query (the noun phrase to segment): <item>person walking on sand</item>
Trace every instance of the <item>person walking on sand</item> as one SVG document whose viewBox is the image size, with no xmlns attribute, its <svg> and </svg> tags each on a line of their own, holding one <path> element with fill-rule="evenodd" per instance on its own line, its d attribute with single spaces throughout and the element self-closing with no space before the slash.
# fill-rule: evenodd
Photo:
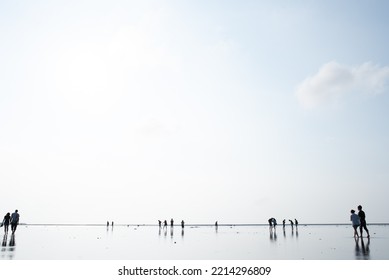
<svg viewBox="0 0 389 280">
<path fill-rule="evenodd" d="M 10 221 L 11 217 L 9 211 L 4 217 L 2 224 L 3 224 L 4 228 L 4 233 L 7 234 L 8 232 Z"/>
<path fill-rule="evenodd" d="M 353 228 L 354 228 L 354 238 L 356 237 L 360 238 L 359 237 L 357 230 L 360 225 L 360 219 L 358 215 L 356 213 L 355 215 L 355 210 L 352 209 L 351 212 L 350 220 L 351 220 Z"/>
<path fill-rule="evenodd" d="M 12 213 L 10 221 L 11 225 L 11 230 L 13 234 L 16 231 L 20 216 L 18 212 L 18 209 L 17 211 L 16 209 L 14 213 Z"/>
<path fill-rule="evenodd" d="M 167 227 L 168 223 L 167 225 L 167 220 L 164 220 L 164 224 L 163 228 Z"/>
<path fill-rule="evenodd" d="M 170 222 L 171 227 L 175 226 L 174 225 L 174 220 L 172 218 Z"/>
<path fill-rule="evenodd" d="M 181 223 L 182 230 L 184 227 L 184 223 L 185 225 L 184 220 L 182 220 Z"/>
<path fill-rule="evenodd" d="M 363 228 L 367 233 L 367 238 L 370 238 L 369 232 L 366 225 L 366 217 L 365 213 L 362 209 L 362 207 L 360 204 L 358 207 L 358 215 L 360 219 L 360 235 L 362 239 Z"/>
</svg>

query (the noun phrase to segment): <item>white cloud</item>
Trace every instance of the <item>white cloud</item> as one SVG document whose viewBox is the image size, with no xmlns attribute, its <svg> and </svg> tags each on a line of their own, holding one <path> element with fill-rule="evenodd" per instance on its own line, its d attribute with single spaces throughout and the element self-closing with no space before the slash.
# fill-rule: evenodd
<svg viewBox="0 0 389 280">
<path fill-rule="evenodd" d="M 323 65 L 315 75 L 307 78 L 298 86 L 296 94 L 303 107 L 308 108 L 314 108 L 326 104 L 331 104 L 348 95 L 357 93 L 372 94 L 378 94 L 385 90 L 385 88 L 389 81 L 389 67 L 380 67 L 369 62 L 353 67 L 341 64 L 334 61 Z"/>
</svg>

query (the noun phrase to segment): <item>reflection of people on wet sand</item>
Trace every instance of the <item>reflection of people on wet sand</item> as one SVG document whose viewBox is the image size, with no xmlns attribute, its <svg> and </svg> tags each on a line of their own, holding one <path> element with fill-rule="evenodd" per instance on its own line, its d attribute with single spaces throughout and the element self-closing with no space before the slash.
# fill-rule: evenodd
<svg viewBox="0 0 389 280">
<path fill-rule="evenodd" d="M 358 215 L 356 213 L 355 215 L 355 210 L 352 209 L 351 212 L 350 220 L 352 223 L 352 225 L 354 229 L 354 237 L 359 237 L 357 230 L 360 225 L 360 219 Z"/>
<path fill-rule="evenodd" d="M 277 241 L 277 235 L 276 231 L 270 231 L 270 240 L 273 241 Z"/>
<path fill-rule="evenodd" d="M 359 213 L 358 211 L 358 215 L 360 219 L 360 235 L 362 239 L 363 228 L 367 233 L 367 238 L 370 238 L 369 232 L 366 225 L 366 217 L 365 213 L 362 209 L 362 207 L 360 204 L 358 207 Z"/>
<path fill-rule="evenodd" d="M 4 217 L 3 222 L 2 222 L 4 227 L 4 231 L 6 235 L 8 233 L 9 223 L 10 225 L 10 220 L 11 218 L 10 213 L 7 213 Z"/>
<path fill-rule="evenodd" d="M 366 246 L 363 240 L 363 238 L 355 237 L 355 253 L 356 259 L 360 259 L 361 257 L 364 259 L 369 259 L 370 257 L 369 255 L 370 251 L 369 247 L 370 243 L 370 239 L 368 239 Z M 359 243 L 359 239 L 361 239 L 361 247 L 360 249 Z"/>
<path fill-rule="evenodd" d="M 8 246 L 7 245 L 7 240 L 8 236 L 6 233 L 3 238 L 2 245 L 4 247 Z"/>
<path fill-rule="evenodd" d="M 15 235 L 13 234 L 12 233 L 11 238 L 9 244 L 10 247 L 14 247 L 15 245 Z M 13 249 L 9 249 L 12 251 L 13 251 Z"/>
<path fill-rule="evenodd" d="M 368 241 L 366 245 L 367 246 L 365 246 L 363 238 L 361 238 L 361 242 L 362 252 L 365 257 L 369 257 L 370 250 L 369 247 L 370 243 L 370 239 L 368 239 Z"/>
<path fill-rule="evenodd" d="M 14 210 L 16 211 L 13 213 L 12 213 L 10 221 L 11 225 L 11 230 L 13 234 L 16 231 L 18 223 L 19 223 L 19 219 L 20 215 L 19 216 L 18 210 Z"/>
</svg>

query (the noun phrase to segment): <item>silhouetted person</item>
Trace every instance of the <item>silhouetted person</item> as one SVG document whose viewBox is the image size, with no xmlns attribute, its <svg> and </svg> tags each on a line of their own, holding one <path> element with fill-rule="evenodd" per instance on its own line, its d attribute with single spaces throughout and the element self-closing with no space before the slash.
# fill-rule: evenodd
<svg viewBox="0 0 389 280">
<path fill-rule="evenodd" d="M 366 225 L 366 217 L 365 213 L 362 209 L 362 207 L 360 204 L 358 207 L 359 213 L 358 211 L 358 215 L 360 219 L 360 236 L 362 237 L 363 230 L 364 228 L 367 233 L 367 238 L 370 238 L 369 232 Z"/>
<path fill-rule="evenodd" d="M 215 227 L 218 227 L 218 221 L 215 222 Z"/>
<path fill-rule="evenodd" d="M 114 226 L 114 222 L 112 220 L 111 225 L 113 229 Z"/>
<path fill-rule="evenodd" d="M 109 221 L 107 221 L 107 227 L 109 227 Z"/>
<path fill-rule="evenodd" d="M 16 231 L 18 223 L 19 223 L 19 219 L 20 215 L 19 216 L 18 210 L 14 210 L 16 211 L 13 213 L 12 213 L 10 221 L 11 225 L 11 230 L 13 234 Z"/>
<path fill-rule="evenodd" d="M 296 218 L 295 221 L 295 225 L 297 229 L 298 223 L 297 219 Z"/>
<path fill-rule="evenodd" d="M 273 229 L 274 228 L 275 229 L 277 225 L 277 222 L 275 218 L 272 218 Z"/>
<path fill-rule="evenodd" d="M 350 212 L 351 212 L 350 220 L 351 220 L 353 228 L 354 228 L 354 237 L 359 237 L 357 230 L 360 225 L 360 219 L 358 215 L 356 213 L 355 215 L 355 210 L 352 209 Z"/>
<path fill-rule="evenodd" d="M 181 223 L 181 227 L 184 228 L 184 221 L 182 219 Z"/>
<path fill-rule="evenodd" d="M 167 225 L 167 220 L 164 220 L 164 228 L 167 227 L 168 223 Z"/>
<path fill-rule="evenodd" d="M 2 222 L 4 227 L 4 231 L 6 235 L 8 233 L 9 223 L 10 225 L 10 220 L 11 218 L 10 213 L 7 213 L 4 217 L 3 222 Z"/>
<path fill-rule="evenodd" d="M 273 218 L 269 218 L 271 219 L 268 219 L 269 227 L 270 228 L 272 228 L 273 224 Z"/>
<path fill-rule="evenodd" d="M 160 221 L 162 220 L 158 220 L 158 224 L 161 229 L 162 222 Z"/>
<path fill-rule="evenodd" d="M 172 218 L 170 222 L 171 227 L 173 227 L 174 223 L 174 220 Z"/>
<path fill-rule="evenodd" d="M 293 231 L 294 225 L 294 224 L 292 220 L 289 220 L 291 225 Z"/>
<path fill-rule="evenodd" d="M 283 219 L 283 229 L 285 229 L 285 219 Z"/>
</svg>

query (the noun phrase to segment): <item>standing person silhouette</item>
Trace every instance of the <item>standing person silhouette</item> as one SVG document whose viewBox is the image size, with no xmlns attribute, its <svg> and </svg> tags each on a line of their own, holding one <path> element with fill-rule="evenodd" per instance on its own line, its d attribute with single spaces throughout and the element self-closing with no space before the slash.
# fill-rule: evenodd
<svg viewBox="0 0 389 280">
<path fill-rule="evenodd" d="M 10 220 L 11 218 L 10 213 L 7 213 L 4 217 L 3 221 L 4 229 L 4 233 L 6 234 L 8 233 L 9 223 L 10 225 Z"/>
<path fill-rule="evenodd" d="M 175 226 L 174 225 L 174 220 L 172 218 L 170 222 L 171 227 Z"/>
<path fill-rule="evenodd" d="M 17 211 L 16 209 L 14 213 L 12 213 L 10 221 L 11 225 L 11 230 L 13 234 L 16 231 L 20 216 L 18 212 L 18 209 Z"/>
<path fill-rule="evenodd" d="M 366 217 L 365 213 L 362 209 L 362 207 L 360 204 L 358 207 L 359 213 L 358 211 L 358 215 L 360 219 L 360 235 L 362 239 L 363 228 L 367 233 L 367 238 L 370 238 L 369 232 L 366 225 Z"/>
<path fill-rule="evenodd" d="M 350 220 L 351 220 L 353 228 L 354 228 L 354 238 L 357 237 L 359 237 L 357 230 L 360 225 L 360 219 L 358 215 L 356 213 L 355 215 L 355 210 L 352 209 L 351 212 Z"/>
</svg>

